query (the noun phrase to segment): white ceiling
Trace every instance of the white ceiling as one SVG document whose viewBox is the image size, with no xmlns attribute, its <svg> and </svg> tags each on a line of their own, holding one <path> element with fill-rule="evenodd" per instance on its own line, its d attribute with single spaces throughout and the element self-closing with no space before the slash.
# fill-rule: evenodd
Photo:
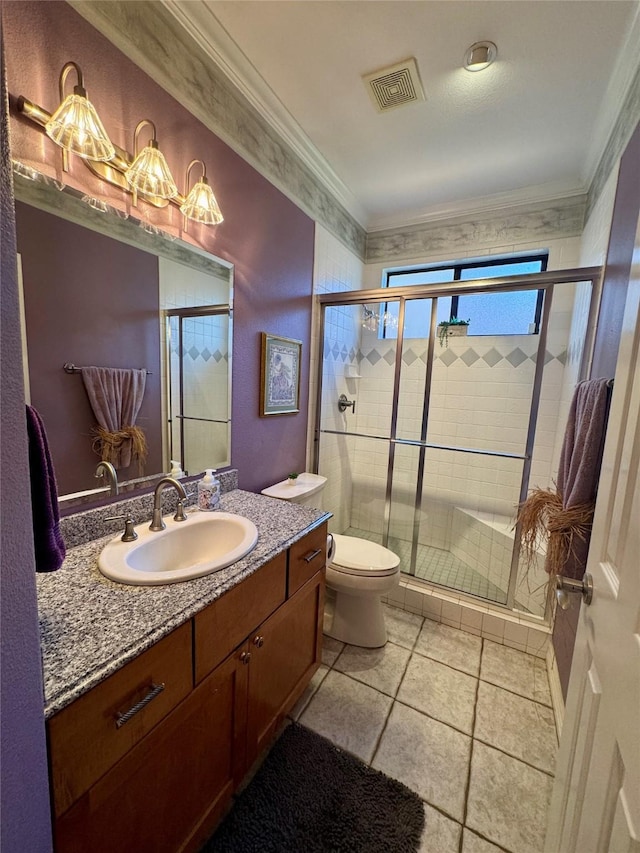
<svg viewBox="0 0 640 853">
<path fill-rule="evenodd" d="M 636 0 L 386 0 L 204 0 L 187 3 L 170 1 L 165 4 L 206 43 L 224 70 L 307 161 L 368 231 L 416 223 L 439 216 L 527 200 L 544 200 L 587 190 L 640 55 L 640 3 Z M 361 75 L 415 56 L 428 99 L 380 114 L 375 111 Z M 484 72 L 470 73 L 461 68 L 465 50 L 474 42 L 487 39 L 497 43 L 498 60 Z"/>
</svg>

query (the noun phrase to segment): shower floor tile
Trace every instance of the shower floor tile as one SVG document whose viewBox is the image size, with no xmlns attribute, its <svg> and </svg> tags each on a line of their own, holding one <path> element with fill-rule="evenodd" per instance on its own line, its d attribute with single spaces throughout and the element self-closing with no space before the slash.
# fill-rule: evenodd
<svg viewBox="0 0 640 853">
<path fill-rule="evenodd" d="M 470 594 L 494 602 L 504 604 L 506 600 L 506 591 L 484 578 L 480 573 L 448 551 L 419 543 L 416 558 L 415 577 L 452 589 Z M 388 547 L 401 558 L 401 572 L 408 574 L 411 560 L 411 542 L 389 536 Z M 350 527 L 344 534 L 369 540 L 381 544 L 383 535 Z"/>
</svg>

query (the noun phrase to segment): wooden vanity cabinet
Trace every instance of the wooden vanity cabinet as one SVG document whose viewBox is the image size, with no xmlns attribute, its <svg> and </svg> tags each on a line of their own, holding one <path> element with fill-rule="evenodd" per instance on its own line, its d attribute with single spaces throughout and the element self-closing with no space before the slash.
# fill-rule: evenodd
<svg viewBox="0 0 640 853">
<path fill-rule="evenodd" d="M 174 853 L 199 850 L 223 814 L 231 798 L 238 774 L 236 763 L 242 753 L 246 724 L 247 671 L 231 656 L 206 679 L 160 724 L 128 753 L 64 814 L 54 823 L 55 850 L 68 853 Z"/>
<path fill-rule="evenodd" d="M 321 658 L 323 609 L 324 605 L 324 573 L 320 571 L 304 584 L 294 595 L 257 629 L 249 644 L 249 670 L 246 768 L 250 766 L 272 739 L 282 721 L 305 689 L 319 665 Z"/>
<path fill-rule="evenodd" d="M 56 853 L 142 853 L 195 853 L 210 835 L 249 768 L 271 740 L 285 716 L 303 692 L 321 660 L 326 530 L 325 524 L 267 564 L 137 658 L 47 722 L 55 820 L 54 833 Z M 158 681 L 166 687 L 118 729 L 117 716 L 145 696 Z"/>
</svg>

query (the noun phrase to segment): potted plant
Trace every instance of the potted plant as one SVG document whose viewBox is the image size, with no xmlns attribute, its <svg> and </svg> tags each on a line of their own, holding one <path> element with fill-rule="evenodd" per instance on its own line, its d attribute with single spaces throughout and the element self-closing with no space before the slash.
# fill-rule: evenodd
<svg viewBox="0 0 640 853">
<path fill-rule="evenodd" d="M 448 320 L 442 321 L 438 324 L 438 336 L 441 346 L 448 346 L 448 338 L 452 336 L 463 336 L 467 334 L 470 319 L 464 320 L 453 317 Z"/>
<path fill-rule="evenodd" d="M 297 472 L 292 472 L 287 475 L 287 483 L 290 485 L 296 485 L 297 479 L 299 475 Z"/>
</svg>

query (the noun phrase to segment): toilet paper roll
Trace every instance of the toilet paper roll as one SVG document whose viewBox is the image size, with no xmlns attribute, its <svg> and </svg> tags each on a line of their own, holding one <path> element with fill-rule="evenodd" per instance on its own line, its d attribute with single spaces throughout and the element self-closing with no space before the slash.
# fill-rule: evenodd
<svg viewBox="0 0 640 853">
<path fill-rule="evenodd" d="M 328 534 L 327 539 L 327 563 L 331 562 L 335 553 L 335 542 L 332 534 Z"/>
</svg>

